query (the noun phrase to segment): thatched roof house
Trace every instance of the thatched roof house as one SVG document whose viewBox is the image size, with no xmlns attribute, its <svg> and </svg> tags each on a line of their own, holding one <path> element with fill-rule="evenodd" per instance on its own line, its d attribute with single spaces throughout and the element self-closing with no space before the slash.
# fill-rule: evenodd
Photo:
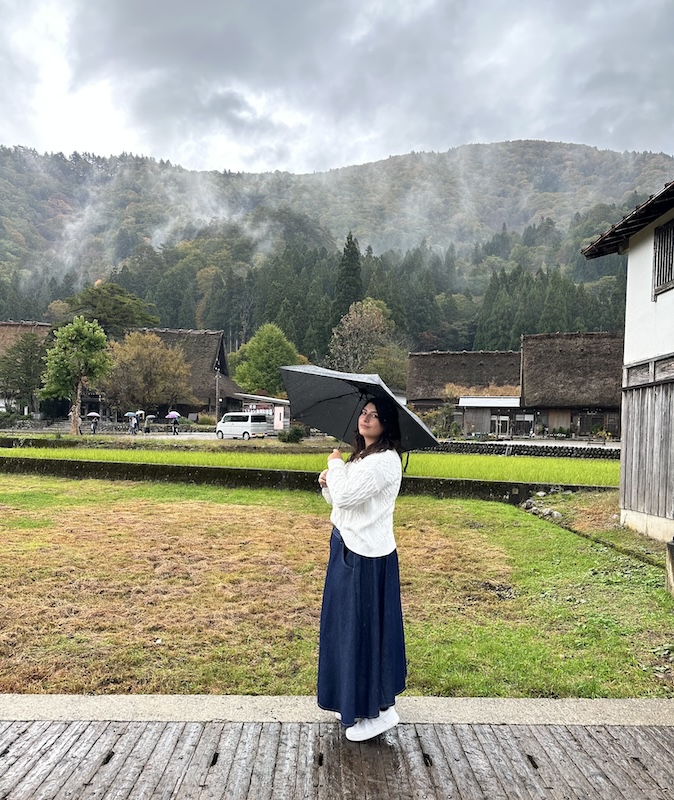
<svg viewBox="0 0 674 800">
<path fill-rule="evenodd" d="M 186 360 L 191 368 L 191 384 L 193 393 L 202 406 L 198 410 L 212 413 L 217 410 L 223 412 L 232 408 L 240 408 L 242 402 L 235 396 L 243 390 L 231 379 L 225 347 L 224 331 L 155 328 L 157 329 L 141 329 L 145 332 L 156 334 L 166 345 L 172 347 L 179 346 L 185 354 Z M 216 398 L 216 385 L 221 399 L 221 404 Z"/>
<path fill-rule="evenodd" d="M 23 335 L 27 333 L 31 333 L 36 335 L 42 339 L 46 338 L 52 330 L 52 324 L 43 322 L 23 321 L 15 322 L 10 320 L 5 322 L 0 322 L 0 355 L 2 355 Z"/>
<path fill-rule="evenodd" d="M 590 408 L 619 409 L 621 400 L 623 334 L 600 333 L 563 333 L 522 335 L 522 407 L 539 409 L 554 408 L 581 409 Z"/>
<path fill-rule="evenodd" d="M 409 403 L 419 410 L 436 408 L 449 400 L 456 402 L 461 395 L 472 395 L 488 388 L 492 395 L 512 395 L 520 383 L 520 353 L 512 351 L 435 351 L 410 353 L 408 360 L 407 398 Z M 451 390 L 448 396 L 447 387 Z"/>
</svg>

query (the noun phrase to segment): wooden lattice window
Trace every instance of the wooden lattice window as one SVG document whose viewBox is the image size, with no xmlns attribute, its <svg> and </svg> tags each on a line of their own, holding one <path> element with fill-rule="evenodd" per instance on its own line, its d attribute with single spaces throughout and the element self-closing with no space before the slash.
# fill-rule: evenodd
<svg viewBox="0 0 674 800">
<path fill-rule="evenodd" d="M 674 287 L 674 219 L 666 224 L 655 229 L 654 242 L 653 293 L 656 295 Z"/>
</svg>

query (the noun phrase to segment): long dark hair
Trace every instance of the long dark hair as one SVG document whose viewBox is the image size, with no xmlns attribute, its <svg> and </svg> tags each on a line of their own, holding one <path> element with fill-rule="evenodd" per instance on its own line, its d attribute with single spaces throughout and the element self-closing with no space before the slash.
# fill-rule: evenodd
<svg viewBox="0 0 674 800">
<path fill-rule="evenodd" d="M 365 440 L 356 427 L 352 453 L 348 461 L 361 459 L 371 454 L 394 449 L 402 459 L 401 436 L 397 411 L 395 402 L 387 398 L 377 397 L 367 398 L 365 405 L 370 402 L 375 405 L 380 423 L 384 429 L 381 436 L 377 441 L 366 447 Z"/>
</svg>

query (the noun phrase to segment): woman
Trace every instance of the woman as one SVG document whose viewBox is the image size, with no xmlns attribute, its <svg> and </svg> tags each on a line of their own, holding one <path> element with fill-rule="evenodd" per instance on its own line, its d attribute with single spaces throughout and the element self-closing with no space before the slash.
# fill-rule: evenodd
<svg viewBox="0 0 674 800">
<path fill-rule="evenodd" d="M 318 676 L 318 703 L 321 708 L 334 711 L 346 729 L 345 734 L 350 741 L 365 741 L 395 726 L 400 721 L 394 707 L 395 696 L 405 689 L 406 666 L 397 553 L 393 530 L 393 510 L 402 479 L 400 433 L 395 402 L 375 397 L 364 406 L 359 417 L 352 455 L 345 465 L 339 450 L 334 450 L 328 458 L 328 468 L 318 476 L 324 497 L 332 506 L 331 518 L 333 529 L 321 613 Z"/>
</svg>

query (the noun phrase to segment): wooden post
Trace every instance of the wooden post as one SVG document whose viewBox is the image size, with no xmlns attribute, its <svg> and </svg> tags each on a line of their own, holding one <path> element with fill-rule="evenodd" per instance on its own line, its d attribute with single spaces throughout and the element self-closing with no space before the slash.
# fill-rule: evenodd
<svg viewBox="0 0 674 800">
<path fill-rule="evenodd" d="M 674 596 L 674 539 L 667 543 L 666 562 L 666 588 L 668 592 Z"/>
</svg>

